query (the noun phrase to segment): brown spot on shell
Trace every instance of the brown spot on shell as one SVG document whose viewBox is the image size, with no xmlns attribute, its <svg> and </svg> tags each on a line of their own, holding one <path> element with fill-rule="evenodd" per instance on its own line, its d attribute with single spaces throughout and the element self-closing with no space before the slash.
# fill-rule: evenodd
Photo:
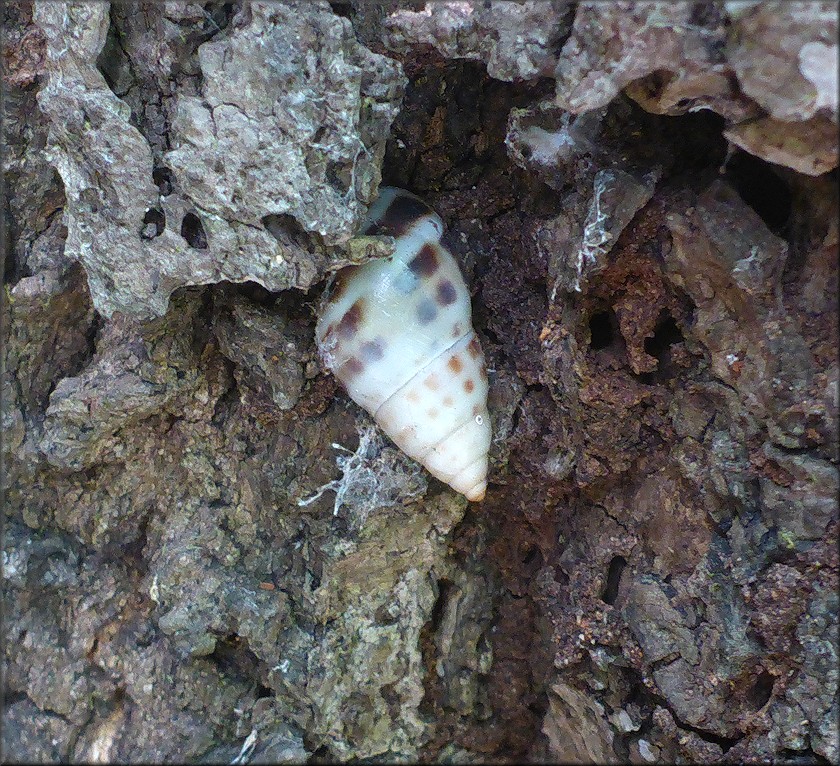
<svg viewBox="0 0 840 766">
<path fill-rule="evenodd" d="M 408 268 L 415 274 L 420 277 L 429 277 L 435 273 L 439 266 L 439 259 L 436 251 L 436 247 L 427 243 L 420 249 L 418 253 L 408 264 Z"/>
<path fill-rule="evenodd" d="M 447 407 L 451 407 L 454 405 L 454 401 L 452 397 L 450 396 L 446 396 L 443 400 L 443 405 Z"/>
<path fill-rule="evenodd" d="M 397 194 L 377 221 L 373 221 L 363 231 L 363 235 L 388 235 L 396 237 L 403 236 L 421 219 L 433 213 L 432 209 L 422 201 L 412 196 Z"/>
<path fill-rule="evenodd" d="M 437 409 L 433 408 L 427 411 L 427 416 L 431 419 L 435 419 L 438 415 L 439 414 Z"/>
<path fill-rule="evenodd" d="M 463 363 L 458 355 L 453 355 L 448 362 L 448 366 L 453 373 L 457 374 L 461 372 L 463 368 Z"/>
<path fill-rule="evenodd" d="M 359 298 L 342 317 L 338 326 L 338 333 L 341 338 L 351 338 L 358 330 L 363 320 L 364 314 L 364 300 Z"/>
<path fill-rule="evenodd" d="M 481 355 L 481 347 L 478 339 L 475 335 L 468 345 L 467 349 L 471 357 L 476 358 Z"/>
<path fill-rule="evenodd" d="M 428 324 L 434 320 L 437 315 L 437 310 L 433 302 L 427 299 L 425 299 L 418 304 L 416 313 L 419 324 Z"/>
<path fill-rule="evenodd" d="M 457 292 L 453 284 L 448 280 L 442 280 L 437 286 L 437 302 L 442 306 L 450 305 L 456 301 L 457 297 Z"/>
<path fill-rule="evenodd" d="M 418 393 L 414 390 L 410 390 L 406 395 L 407 399 L 412 402 L 419 402 L 419 397 Z"/>
<path fill-rule="evenodd" d="M 472 410 L 472 414 L 474 417 L 480 415 L 482 411 L 482 406 L 477 404 L 473 406 Z"/>
<path fill-rule="evenodd" d="M 452 334 L 452 339 L 457 339 L 461 337 L 463 333 L 463 329 L 460 322 L 456 322 L 453 327 Z"/>
<path fill-rule="evenodd" d="M 380 335 L 372 341 L 367 341 L 361 345 L 360 354 L 364 362 L 375 362 L 381 360 L 385 354 L 386 342 Z"/>
<path fill-rule="evenodd" d="M 469 379 L 464 382 L 463 387 L 464 385 L 464 389 L 467 393 L 471 393 L 474 389 L 475 385 L 473 381 Z"/>
<path fill-rule="evenodd" d="M 350 378 L 356 377 L 358 375 L 364 370 L 364 364 L 356 357 L 354 356 L 347 359 L 347 360 L 341 367 L 341 372 L 343 377 Z"/>
<path fill-rule="evenodd" d="M 440 383 L 438 379 L 436 374 L 433 373 L 426 378 L 424 382 L 424 385 L 431 390 L 436 390 L 440 387 Z"/>
</svg>

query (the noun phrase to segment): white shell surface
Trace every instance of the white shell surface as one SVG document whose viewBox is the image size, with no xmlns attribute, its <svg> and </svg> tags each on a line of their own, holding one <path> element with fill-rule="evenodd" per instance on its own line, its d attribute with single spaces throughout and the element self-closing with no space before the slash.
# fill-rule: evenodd
<svg viewBox="0 0 840 766">
<path fill-rule="evenodd" d="M 439 216 L 413 194 L 386 186 L 369 211 L 362 233 L 392 234 L 397 239 L 394 256 L 340 271 L 321 312 L 315 334 L 325 364 L 341 380 L 352 399 L 371 413 L 386 433 L 407 454 L 420 462 L 434 475 L 474 501 L 482 499 L 486 490 L 487 456 L 491 435 L 490 419 L 486 408 L 487 380 L 484 359 L 479 340 L 472 329 L 470 296 L 454 257 L 439 242 L 444 227 Z"/>
</svg>

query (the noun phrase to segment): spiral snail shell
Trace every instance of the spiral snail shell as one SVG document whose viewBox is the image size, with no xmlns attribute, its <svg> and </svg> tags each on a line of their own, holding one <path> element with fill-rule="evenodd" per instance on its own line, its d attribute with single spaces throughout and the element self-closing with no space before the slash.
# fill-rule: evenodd
<svg viewBox="0 0 840 766">
<path fill-rule="evenodd" d="M 392 235 L 397 247 L 391 257 L 344 268 L 338 273 L 322 305 L 316 329 L 318 348 L 326 367 L 335 374 L 355 402 L 372 414 L 378 424 L 402 451 L 473 502 L 485 498 L 491 428 L 487 405 L 488 383 L 481 343 L 472 327 L 470 295 L 453 255 L 439 242 L 444 230 L 442 219 L 415 195 L 397 188 L 383 187 L 367 214 L 361 233 L 365 235 Z"/>
</svg>

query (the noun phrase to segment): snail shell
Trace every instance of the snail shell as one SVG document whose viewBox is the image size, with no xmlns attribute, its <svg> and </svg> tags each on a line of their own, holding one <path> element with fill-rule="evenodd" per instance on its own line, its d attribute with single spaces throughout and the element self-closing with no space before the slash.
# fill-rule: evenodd
<svg viewBox="0 0 840 766">
<path fill-rule="evenodd" d="M 373 415 L 378 424 L 405 454 L 421 463 L 434 475 L 474 502 L 485 496 L 491 428 L 487 405 L 488 383 L 481 343 L 472 328 L 470 295 L 453 255 L 440 242 L 444 227 L 441 218 L 414 194 L 391 187 L 383 187 L 367 214 L 361 233 L 367 235 L 392 235 L 397 241 L 393 256 L 340 270 L 322 305 L 315 335 L 323 362 L 342 383 L 353 400 Z"/>
</svg>

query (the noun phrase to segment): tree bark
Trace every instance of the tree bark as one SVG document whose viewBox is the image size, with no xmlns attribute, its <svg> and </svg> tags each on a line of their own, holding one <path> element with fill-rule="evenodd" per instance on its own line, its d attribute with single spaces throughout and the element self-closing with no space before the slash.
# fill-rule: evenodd
<svg viewBox="0 0 840 766">
<path fill-rule="evenodd" d="M 289 762 L 364 759 L 631 763 L 745 761 L 835 762 L 838 757 L 838 368 L 837 9 L 832 3 L 511 3 L 239 2 L 7 3 L 4 21 L 5 282 L 3 299 L 4 687 L 3 759 L 7 762 Z M 410 189 L 438 211 L 473 296 L 473 322 L 487 354 L 493 439 L 487 498 L 471 505 L 396 449 L 322 367 L 313 336 L 321 293 L 335 270 L 388 253 L 388 241 L 354 236 L 381 183 Z"/>
</svg>

